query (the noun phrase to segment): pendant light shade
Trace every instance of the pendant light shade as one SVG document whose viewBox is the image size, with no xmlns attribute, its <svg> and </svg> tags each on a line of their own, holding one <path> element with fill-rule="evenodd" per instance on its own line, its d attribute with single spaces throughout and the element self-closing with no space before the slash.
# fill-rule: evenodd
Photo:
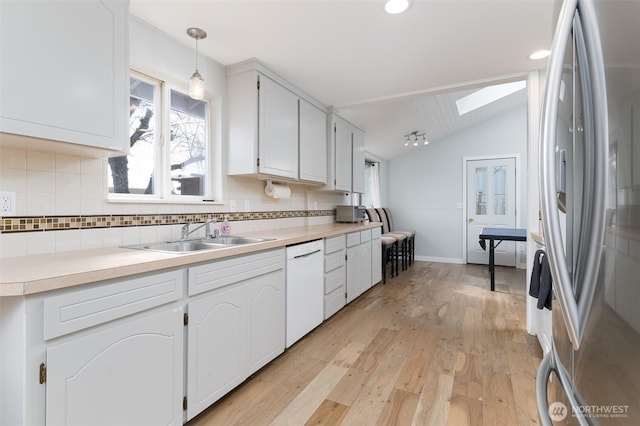
<svg viewBox="0 0 640 426">
<path fill-rule="evenodd" d="M 200 73 L 196 70 L 190 78 L 189 91 L 191 98 L 198 100 L 204 99 L 204 81 Z"/>
<path fill-rule="evenodd" d="M 205 31 L 199 28 L 192 28 L 187 28 L 187 34 L 196 40 L 196 67 L 195 71 L 191 77 L 189 86 L 190 96 L 194 99 L 200 100 L 204 98 L 205 91 L 204 88 L 204 80 L 200 74 L 198 70 L 198 40 L 206 38 L 207 35 Z"/>
</svg>

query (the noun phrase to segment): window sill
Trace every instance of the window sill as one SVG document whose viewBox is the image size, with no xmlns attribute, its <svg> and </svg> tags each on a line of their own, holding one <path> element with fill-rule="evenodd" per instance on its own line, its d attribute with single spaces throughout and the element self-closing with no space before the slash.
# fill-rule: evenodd
<svg viewBox="0 0 640 426">
<path fill-rule="evenodd" d="M 220 201 L 210 200 L 195 199 L 191 198 L 185 199 L 156 199 L 152 198 L 146 199 L 142 198 L 116 198 L 108 197 L 107 200 L 108 203 L 119 204 L 169 204 L 192 205 L 225 205 L 225 203 Z"/>
</svg>

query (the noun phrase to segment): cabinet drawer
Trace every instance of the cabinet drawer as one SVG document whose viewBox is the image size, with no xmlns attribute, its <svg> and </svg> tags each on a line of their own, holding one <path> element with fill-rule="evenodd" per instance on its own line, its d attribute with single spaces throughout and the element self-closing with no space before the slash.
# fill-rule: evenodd
<svg viewBox="0 0 640 426">
<path fill-rule="evenodd" d="M 325 294 L 328 294 L 339 288 L 344 288 L 345 280 L 345 267 L 341 267 L 325 275 Z"/>
<path fill-rule="evenodd" d="M 44 338 L 47 340 L 132 314 L 171 302 L 182 297 L 183 279 L 183 272 L 179 270 L 124 280 L 56 296 L 44 298 Z"/>
<path fill-rule="evenodd" d="M 325 254 L 334 253 L 332 252 L 338 251 L 345 248 L 345 236 L 343 235 L 325 239 Z"/>
<path fill-rule="evenodd" d="M 325 256 L 325 267 L 324 272 L 329 272 L 344 265 L 345 261 L 345 250 L 339 251 Z"/>
<path fill-rule="evenodd" d="M 363 243 L 371 240 L 371 230 L 360 231 L 360 242 Z"/>
<path fill-rule="evenodd" d="M 188 294 L 193 295 L 229 285 L 284 268 L 285 262 L 285 249 L 283 248 L 259 253 L 241 256 L 237 256 L 230 258 L 188 268 Z"/>
<path fill-rule="evenodd" d="M 377 239 L 381 237 L 381 227 L 378 227 L 371 229 L 371 239 Z"/>
<path fill-rule="evenodd" d="M 361 233 L 359 232 L 355 232 L 353 233 L 347 234 L 347 247 L 351 247 L 360 244 Z"/>
<path fill-rule="evenodd" d="M 345 306 L 345 295 L 343 290 L 338 289 L 329 295 L 325 296 L 325 302 L 324 309 L 325 319 L 327 319 L 333 315 Z"/>
</svg>

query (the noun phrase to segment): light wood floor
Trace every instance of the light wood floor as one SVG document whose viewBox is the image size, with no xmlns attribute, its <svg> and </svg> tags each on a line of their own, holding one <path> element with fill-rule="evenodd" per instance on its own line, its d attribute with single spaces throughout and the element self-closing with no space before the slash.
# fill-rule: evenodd
<svg viewBox="0 0 640 426">
<path fill-rule="evenodd" d="M 383 284 L 378 284 L 289 349 L 285 353 L 189 423 L 189 426 L 218 425 L 479 425 L 529 425 L 538 423 L 535 401 L 535 374 L 542 355 L 536 338 L 528 335 L 525 330 L 525 271 L 512 268 L 496 268 L 496 292 L 490 293 L 487 266 L 415 262 L 408 270 Z"/>
</svg>

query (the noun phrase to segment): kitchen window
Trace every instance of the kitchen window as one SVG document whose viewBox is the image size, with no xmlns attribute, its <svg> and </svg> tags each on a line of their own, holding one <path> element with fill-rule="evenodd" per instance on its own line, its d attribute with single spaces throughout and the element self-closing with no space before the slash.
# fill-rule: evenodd
<svg viewBox="0 0 640 426">
<path fill-rule="evenodd" d="M 367 207 L 374 207 L 376 208 L 381 207 L 380 196 L 380 179 L 379 175 L 380 163 L 366 160 L 365 163 L 365 188 L 361 198 L 360 204 Z"/>
<path fill-rule="evenodd" d="M 180 88 L 172 87 L 169 83 L 132 71 L 130 78 L 130 98 L 129 119 L 130 155 L 109 159 L 109 198 L 113 200 L 132 200 L 200 201 L 211 197 L 210 180 L 211 173 L 210 148 L 211 121 L 210 106 L 208 100 L 194 100 Z"/>
</svg>

